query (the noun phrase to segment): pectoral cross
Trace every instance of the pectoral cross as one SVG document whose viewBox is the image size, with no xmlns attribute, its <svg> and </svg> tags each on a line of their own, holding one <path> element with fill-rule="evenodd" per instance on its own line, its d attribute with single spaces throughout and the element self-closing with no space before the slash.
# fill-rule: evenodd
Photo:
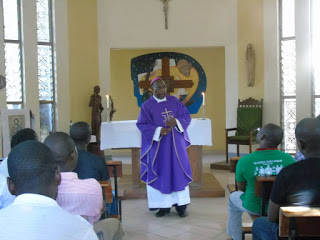
<svg viewBox="0 0 320 240">
<path fill-rule="evenodd" d="M 161 113 L 164 118 L 165 123 L 167 120 L 169 120 L 169 116 L 172 115 L 172 111 L 168 111 L 165 107 L 165 111 Z"/>
<path fill-rule="evenodd" d="M 169 1 L 172 1 L 170 0 L 159 0 L 163 2 L 164 6 L 163 5 L 163 9 L 165 16 L 165 29 L 168 29 L 168 10 L 169 4 L 168 6 Z"/>
</svg>

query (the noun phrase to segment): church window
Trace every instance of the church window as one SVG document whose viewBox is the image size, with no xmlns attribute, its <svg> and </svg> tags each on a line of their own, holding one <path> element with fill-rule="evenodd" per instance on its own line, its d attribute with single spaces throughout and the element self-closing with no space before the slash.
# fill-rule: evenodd
<svg viewBox="0 0 320 240">
<path fill-rule="evenodd" d="M 295 27 L 295 0 L 280 0 L 280 18 L 279 16 L 280 27 L 279 31 L 280 37 L 280 76 L 281 114 L 281 124 L 284 131 L 284 138 L 282 148 L 284 151 L 294 153 L 296 150 L 295 127 L 296 125 L 296 50 Z"/>
<path fill-rule="evenodd" d="M 6 100 L 8 109 L 21 109 L 23 106 L 23 59 L 22 52 L 21 29 L 21 4 L 20 0 L 2 0 L 3 14 L 4 30 L 5 68 L 5 75 L 7 83 L 6 86 Z"/>
<path fill-rule="evenodd" d="M 53 38 L 53 30 L 52 7 L 52 0 L 36 0 L 37 12 L 37 28 L 38 50 L 38 76 L 39 90 L 40 112 L 40 134 L 45 135 L 54 130 L 55 122 L 55 68 L 54 63 L 55 65 Z"/>
<path fill-rule="evenodd" d="M 313 107 L 313 115 L 317 117 L 320 113 L 320 17 L 319 13 L 320 5 L 320 1 L 314 0 L 311 3 L 311 65 L 312 63 L 311 70 L 311 74 L 313 93 L 312 92 L 313 99 L 312 97 Z"/>
</svg>

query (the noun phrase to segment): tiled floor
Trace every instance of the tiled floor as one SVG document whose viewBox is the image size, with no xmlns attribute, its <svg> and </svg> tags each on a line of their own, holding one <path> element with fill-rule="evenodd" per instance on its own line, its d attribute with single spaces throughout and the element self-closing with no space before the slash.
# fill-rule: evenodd
<svg viewBox="0 0 320 240">
<path fill-rule="evenodd" d="M 148 209 L 147 200 L 126 200 L 122 202 L 123 210 L 123 218 L 122 222 L 125 235 L 125 239 L 136 240 L 145 240 L 150 239 L 154 240 L 175 239 L 193 240 L 224 239 L 230 238 L 225 234 L 225 230 L 227 219 L 227 202 L 229 195 L 227 189 L 225 198 L 192 198 L 191 203 L 188 207 L 188 211 L 189 215 L 185 218 L 180 218 L 173 208 L 170 214 L 160 218 L 154 216 L 155 212 L 150 212 Z M 210 163 L 223 160 L 225 155 L 218 153 L 204 153 L 203 158 L 203 172 L 211 172 L 224 187 L 229 183 L 234 183 L 234 174 L 221 170 L 210 170 Z M 124 167 L 124 172 L 131 173 L 129 154 L 117 153 L 113 155 L 115 159 L 123 161 Z M 244 220 L 249 221 L 248 216 L 244 215 Z"/>
</svg>

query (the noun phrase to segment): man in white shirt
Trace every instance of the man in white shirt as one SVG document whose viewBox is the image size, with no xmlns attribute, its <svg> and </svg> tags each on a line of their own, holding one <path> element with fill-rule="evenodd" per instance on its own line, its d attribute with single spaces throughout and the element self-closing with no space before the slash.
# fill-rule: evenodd
<svg viewBox="0 0 320 240">
<path fill-rule="evenodd" d="M 0 234 L 0 240 L 14 239 L 53 240 L 97 240 L 98 238 L 94 231 L 92 226 L 82 217 L 70 214 L 58 206 L 55 200 L 61 179 L 60 172 L 49 148 L 40 142 L 32 141 L 26 141 L 15 147 L 10 153 L 8 157 L 8 169 L 10 177 L 8 183 L 9 191 L 17 197 L 11 205 L 0 211 L 0 222 L 5 223 L 6 227 L 1 229 Z"/>
<path fill-rule="evenodd" d="M 9 205 L 14 201 L 15 197 L 15 196 L 11 195 L 8 189 L 7 182 L 6 178 L 9 177 L 8 171 L 7 158 L 4 158 L 0 165 L 0 209 L 4 208 Z M 33 129 L 27 128 L 23 129 L 22 129 L 15 133 L 11 140 L 11 149 L 12 149 L 19 144 L 25 141 L 30 140 L 34 140 L 38 141 L 38 138 L 36 133 Z"/>
</svg>

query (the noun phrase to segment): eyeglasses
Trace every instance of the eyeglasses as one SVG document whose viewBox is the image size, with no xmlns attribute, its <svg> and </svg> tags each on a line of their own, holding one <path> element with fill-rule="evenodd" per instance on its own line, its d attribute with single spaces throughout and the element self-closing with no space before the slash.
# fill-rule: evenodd
<svg viewBox="0 0 320 240">
<path fill-rule="evenodd" d="M 256 131 L 261 133 L 264 134 L 265 138 L 270 141 L 270 140 L 267 136 L 265 132 L 260 128 L 257 128 Z"/>
</svg>

